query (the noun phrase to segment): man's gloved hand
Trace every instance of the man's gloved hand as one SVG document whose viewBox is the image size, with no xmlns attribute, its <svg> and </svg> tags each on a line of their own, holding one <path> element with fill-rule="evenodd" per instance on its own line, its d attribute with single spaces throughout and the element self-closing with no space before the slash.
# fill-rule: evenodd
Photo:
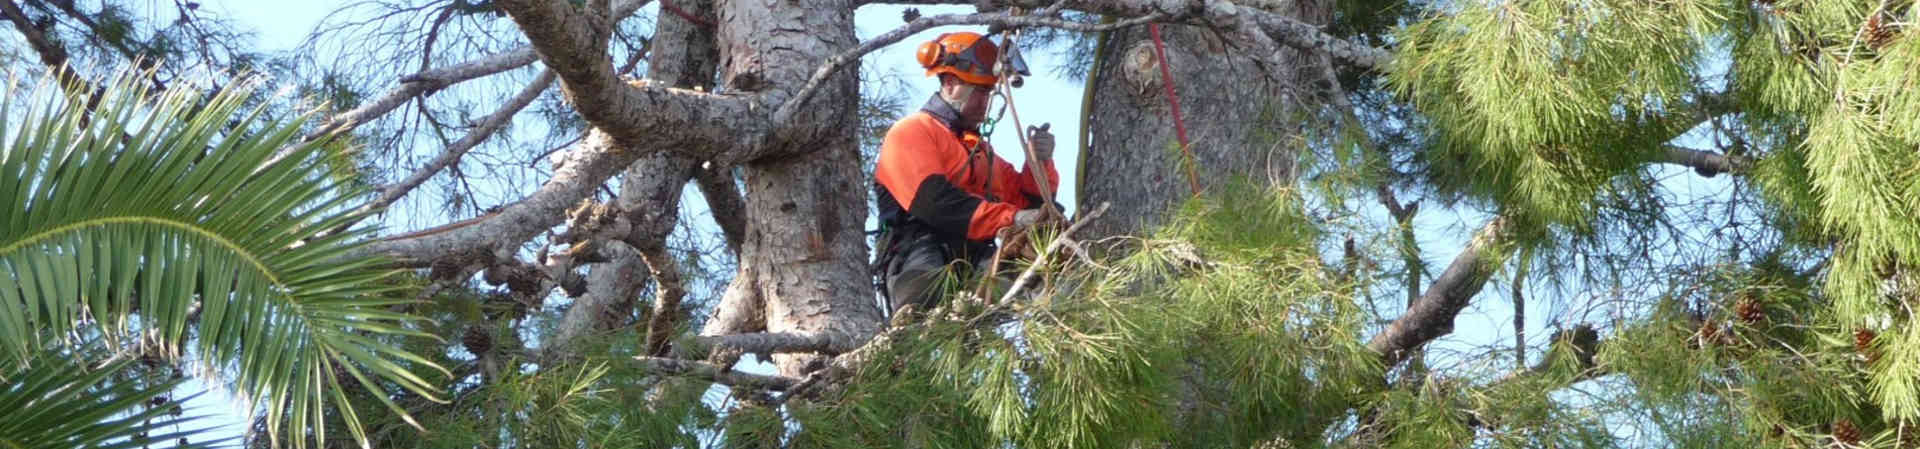
<svg viewBox="0 0 1920 449">
<path fill-rule="evenodd" d="M 1022 232 L 1040 222 L 1047 216 L 1042 209 L 1025 209 L 1020 210 L 1015 213 L 1011 229 L 1017 232 Z"/>
<path fill-rule="evenodd" d="M 1038 127 L 1028 127 L 1027 131 L 1028 139 L 1035 157 L 1043 161 L 1052 159 L 1055 146 L 1055 140 L 1053 135 L 1049 132 L 1050 123 L 1044 123 Z"/>
</svg>

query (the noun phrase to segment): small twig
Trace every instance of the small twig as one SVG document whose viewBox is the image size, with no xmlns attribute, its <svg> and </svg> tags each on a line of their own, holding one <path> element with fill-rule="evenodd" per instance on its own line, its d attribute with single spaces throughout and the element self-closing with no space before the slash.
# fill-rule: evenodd
<svg viewBox="0 0 1920 449">
<path fill-rule="evenodd" d="M 494 113 L 482 119 L 472 131 L 461 139 L 449 145 L 443 153 L 425 166 L 401 182 L 379 188 L 381 195 L 377 200 L 364 206 L 363 210 L 371 211 L 388 206 L 443 170 L 454 164 L 469 151 L 490 138 L 550 86 L 555 79 L 554 72 L 548 70 L 542 72 L 536 79 Z"/>
<path fill-rule="evenodd" d="M 784 126 L 799 112 L 801 104 L 807 102 L 833 73 L 858 60 L 863 55 L 898 42 L 922 31 L 940 26 L 963 25 L 1000 25 L 1014 27 L 1048 27 L 1087 32 L 1105 31 L 1173 18 L 1165 13 L 1155 13 L 1131 19 L 1102 24 L 1091 24 L 1032 16 L 1014 16 L 1004 13 L 978 13 L 963 15 L 951 14 L 919 18 L 893 30 L 862 43 L 857 47 L 833 56 L 817 69 L 808 81 L 794 96 L 783 103 L 773 116 L 776 126 Z"/>
<path fill-rule="evenodd" d="M 1066 245 L 1063 241 L 1070 241 L 1072 234 L 1086 224 L 1095 220 L 1108 209 L 1111 203 L 1103 202 L 1094 209 L 1077 218 L 1071 226 L 1048 245 L 1016 280 L 1014 284 L 1003 295 L 997 303 L 1008 303 L 1033 279 L 1039 267 L 1044 265 L 1049 255 Z"/>
</svg>

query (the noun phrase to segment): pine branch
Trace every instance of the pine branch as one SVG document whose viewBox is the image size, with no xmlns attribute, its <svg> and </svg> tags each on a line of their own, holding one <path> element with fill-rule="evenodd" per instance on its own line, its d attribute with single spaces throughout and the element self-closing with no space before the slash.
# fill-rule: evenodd
<svg viewBox="0 0 1920 449">
<path fill-rule="evenodd" d="M 519 25 L 544 63 L 557 73 L 570 102 L 587 122 L 609 134 L 613 140 L 629 146 L 670 149 L 702 159 L 752 158 L 756 152 L 753 144 L 742 148 L 741 143 L 763 140 L 752 137 L 766 135 L 764 115 L 749 97 L 716 94 L 700 91 L 665 87 L 646 82 L 627 83 L 617 75 L 606 54 L 612 23 L 606 17 L 585 12 L 567 3 L 542 0 L 501 0 L 496 3 Z"/>
<path fill-rule="evenodd" d="M 1087 223 L 1094 221 L 1106 212 L 1111 203 L 1103 202 L 1092 210 L 1075 220 L 1074 223 L 1052 241 L 1023 272 L 999 300 L 997 304 L 1007 304 L 1034 278 L 1037 269 L 1045 264 L 1049 256 L 1064 247 L 1074 245 L 1071 235 Z M 1000 256 L 996 254 L 995 265 Z"/>
<path fill-rule="evenodd" d="M 1404 361 L 1409 354 L 1426 343 L 1452 331 L 1454 319 L 1467 305 L 1506 258 L 1507 254 L 1498 248 L 1510 237 L 1509 218 L 1503 216 L 1494 218 L 1484 225 L 1473 240 L 1459 254 L 1449 266 L 1421 295 L 1418 301 L 1409 306 L 1408 311 L 1368 342 L 1368 347 L 1381 354 L 1385 367 L 1393 367 Z"/>
<path fill-rule="evenodd" d="M 1668 144 L 1664 149 L 1662 162 L 1686 166 L 1692 168 L 1700 175 L 1706 177 L 1713 177 L 1721 173 L 1729 173 L 1742 174 L 1752 166 L 1753 162 L 1750 158 L 1739 156 L 1734 156 L 1698 150 Z"/>
<path fill-rule="evenodd" d="M 642 356 L 634 358 L 638 363 L 650 371 L 664 374 L 700 378 L 738 388 L 753 388 L 778 391 L 785 391 L 799 384 L 801 380 L 783 376 L 763 375 L 738 372 L 710 363 L 661 357 Z"/>
<path fill-rule="evenodd" d="M 335 133 L 349 131 L 388 113 L 417 97 L 463 82 L 500 73 L 530 64 L 539 59 L 532 46 L 523 46 L 485 58 L 441 67 L 401 77 L 400 85 L 377 98 L 354 109 L 334 115 L 323 124 L 305 137 L 307 142 Z M 624 17 L 632 15 L 652 0 L 622 0 L 614 8 L 613 17 Z"/>
<path fill-rule="evenodd" d="M 749 333 L 715 336 L 696 336 L 682 340 L 676 352 L 684 356 L 705 356 L 715 351 L 736 351 L 740 353 L 763 354 L 788 353 L 815 353 L 827 355 L 836 355 L 856 349 L 855 342 L 833 338 L 831 334 L 807 334 L 784 332 L 767 332 L 763 333 Z"/>
<path fill-rule="evenodd" d="M 625 167 L 637 160 L 644 152 L 619 148 L 606 134 L 596 130 L 566 154 L 549 180 L 529 196 L 502 208 L 496 213 L 477 219 L 386 239 L 370 246 L 367 250 L 388 255 L 404 265 L 418 266 L 437 259 L 482 253 L 497 260 L 510 260 L 520 245 L 565 219 L 567 209 L 593 194 L 597 188 Z"/>
<path fill-rule="evenodd" d="M 1173 17 L 1162 13 L 1153 13 L 1125 20 L 1102 24 L 1094 24 L 1068 21 L 1032 15 L 1014 15 L 1002 13 L 951 14 L 918 18 L 900 27 L 869 40 L 854 48 L 835 55 L 818 68 L 803 87 L 780 107 L 773 117 L 774 123 L 785 125 L 791 121 L 804 103 L 836 72 L 859 59 L 866 54 L 896 43 L 924 30 L 942 26 L 967 25 L 982 25 L 1016 27 L 1047 27 L 1086 32 L 1099 32 L 1168 19 Z"/>
<path fill-rule="evenodd" d="M 469 133 L 450 145 L 436 158 L 401 182 L 379 187 L 380 195 L 375 201 L 363 206 L 363 210 L 382 209 L 396 201 L 447 167 L 455 163 L 469 151 L 488 139 L 505 126 L 516 115 L 546 91 L 555 79 L 555 74 L 548 69 L 500 108 L 477 123 Z"/>
<path fill-rule="evenodd" d="M 1607 344 L 1599 339 L 1598 332 L 1590 325 L 1584 323 L 1568 330 L 1557 332 L 1553 335 L 1553 346 L 1540 362 L 1524 370 L 1518 371 L 1477 389 L 1483 392 L 1469 396 L 1490 396 L 1504 390 L 1523 388 L 1527 391 L 1548 392 L 1607 375 L 1610 371 L 1596 363 L 1595 356 L 1602 345 Z M 1491 420 L 1472 410 L 1465 410 L 1468 416 L 1467 425 L 1472 428 L 1482 428 L 1497 425 L 1497 419 Z M 1571 372 L 1559 371 L 1555 365 L 1570 357 L 1573 364 Z M 1549 385 L 1535 385 L 1530 383 L 1546 380 Z M 1551 377 L 1556 375 L 1564 376 L 1559 378 Z"/>
<path fill-rule="evenodd" d="M 52 40 L 44 31 L 38 28 L 19 6 L 12 0 L 0 0 L 0 15 L 4 15 L 22 35 L 38 56 L 43 65 L 60 81 L 60 86 L 73 95 L 92 95 L 98 91 L 91 83 L 75 71 L 69 64 L 69 56 L 65 48 Z M 94 106 L 90 100 L 89 109 Z"/>
</svg>

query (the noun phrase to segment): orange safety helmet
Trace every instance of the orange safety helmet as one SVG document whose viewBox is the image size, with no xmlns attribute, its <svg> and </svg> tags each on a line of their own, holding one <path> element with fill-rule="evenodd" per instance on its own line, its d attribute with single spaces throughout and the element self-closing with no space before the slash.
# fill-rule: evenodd
<svg viewBox="0 0 1920 449">
<path fill-rule="evenodd" d="M 993 70 L 999 54 L 997 46 L 990 40 L 977 33 L 971 32 L 944 33 L 934 40 L 924 43 L 918 48 L 916 57 L 921 66 L 927 69 L 926 76 L 932 76 L 942 73 L 951 74 L 966 83 L 989 86 L 998 82 Z"/>
</svg>

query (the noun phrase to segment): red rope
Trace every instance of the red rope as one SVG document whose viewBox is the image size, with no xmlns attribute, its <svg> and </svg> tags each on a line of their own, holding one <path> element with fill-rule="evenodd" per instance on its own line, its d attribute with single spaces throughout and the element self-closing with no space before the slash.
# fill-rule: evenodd
<svg viewBox="0 0 1920 449">
<path fill-rule="evenodd" d="M 659 0 L 662 8 L 688 21 L 702 26 L 706 28 L 713 28 L 717 25 L 711 21 L 698 17 L 683 10 L 675 6 L 668 0 Z"/>
<path fill-rule="evenodd" d="M 1158 22 L 1149 25 L 1150 33 L 1155 46 L 1156 57 L 1159 61 L 1159 67 L 1164 79 L 1163 85 L 1171 107 L 1172 115 L 1178 140 L 1187 160 L 1187 170 L 1189 175 L 1190 187 L 1195 195 L 1199 194 L 1201 189 L 1197 179 L 1196 160 L 1191 150 L 1177 94 L 1173 85 L 1173 78 L 1170 73 Z"/>
</svg>

